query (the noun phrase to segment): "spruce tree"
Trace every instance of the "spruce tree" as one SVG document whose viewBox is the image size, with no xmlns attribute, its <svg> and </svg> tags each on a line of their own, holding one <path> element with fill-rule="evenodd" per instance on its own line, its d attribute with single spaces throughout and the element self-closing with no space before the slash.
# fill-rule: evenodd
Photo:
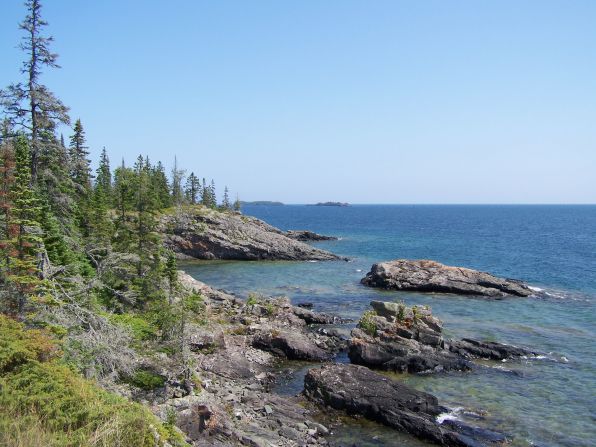
<svg viewBox="0 0 596 447">
<path fill-rule="evenodd" d="M 191 204 L 197 204 L 198 198 L 201 193 L 201 187 L 199 179 L 192 171 L 187 179 L 185 187 L 185 192 L 186 200 Z"/>
<path fill-rule="evenodd" d="M 1 269 L 4 282 L 14 290 L 11 296 L 12 310 L 20 319 L 24 319 L 26 306 L 29 299 L 41 293 L 43 282 L 40 277 L 39 258 L 42 242 L 40 225 L 41 209 L 40 202 L 35 192 L 30 185 L 31 179 L 30 163 L 31 163 L 29 148 L 25 137 L 21 135 L 15 140 L 14 157 L 14 180 L 10 186 L 10 211 L 6 225 L 8 231 L 2 245 L 8 255 L 2 261 Z"/>
<path fill-rule="evenodd" d="M 103 147 L 99 162 L 99 165 L 96 171 L 95 189 L 102 189 L 102 193 L 104 194 L 106 199 L 110 199 L 112 192 L 112 176 L 110 168 L 110 163 L 108 155 L 105 147 Z"/>
<path fill-rule="evenodd" d="M 184 199 L 182 187 L 182 181 L 184 177 L 185 171 L 178 168 L 177 159 L 176 156 L 174 160 L 174 165 L 172 169 L 172 201 L 174 205 L 180 205 Z"/>
<path fill-rule="evenodd" d="M 43 129 L 47 129 L 58 123 L 69 124 L 68 108 L 45 86 L 39 82 L 43 67 L 58 68 L 57 60 L 58 55 L 51 52 L 50 47 L 53 38 L 44 36 L 42 32 L 47 23 L 41 16 L 41 2 L 37 0 L 27 0 L 25 4 L 28 14 L 19 26 L 25 33 L 19 48 L 26 53 L 27 58 L 23 63 L 21 71 L 26 77 L 26 82 L 13 84 L 0 92 L 0 101 L 7 115 L 13 123 L 19 125 L 29 133 L 31 142 L 31 180 L 33 184 L 37 181 L 39 161 L 41 146 L 40 135 Z"/>
<path fill-rule="evenodd" d="M 170 189 L 168 180 L 162 163 L 158 162 L 155 167 L 151 167 L 151 176 L 150 183 L 157 201 L 157 207 L 161 209 L 170 207 L 172 203 L 172 198 L 170 195 Z"/>
<path fill-rule="evenodd" d="M 215 184 L 213 178 L 209 187 L 210 192 L 209 195 L 210 202 L 208 207 L 215 208 L 217 207 L 217 202 Z"/>
<path fill-rule="evenodd" d="M 91 172 L 88 148 L 86 145 L 85 133 L 80 119 L 77 119 L 74 126 L 74 133 L 70 138 L 69 154 L 70 174 L 77 188 L 77 194 L 84 196 L 88 195 L 91 185 Z"/>
<path fill-rule="evenodd" d="M 231 203 L 229 197 L 229 191 L 227 186 L 225 186 L 223 198 L 222 203 L 222 208 L 226 210 L 230 210 L 232 208 Z"/>
</svg>

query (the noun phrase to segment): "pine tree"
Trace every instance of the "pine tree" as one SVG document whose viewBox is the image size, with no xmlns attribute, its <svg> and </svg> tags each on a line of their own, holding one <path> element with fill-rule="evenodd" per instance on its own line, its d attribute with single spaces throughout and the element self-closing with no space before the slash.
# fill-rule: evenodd
<svg viewBox="0 0 596 447">
<path fill-rule="evenodd" d="M 201 198 L 201 204 L 207 207 L 209 207 L 211 202 L 210 197 L 210 190 L 206 184 L 206 179 L 204 178 L 202 179 Z"/>
<path fill-rule="evenodd" d="M 170 195 L 170 189 L 168 180 L 163 166 L 161 162 L 158 162 L 156 166 L 151 168 L 151 178 L 150 182 L 154 194 L 157 199 L 157 207 L 161 209 L 170 207 L 172 203 L 172 198 Z"/>
<path fill-rule="evenodd" d="M 42 241 L 39 221 L 41 210 L 40 202 L 35 192 L 30 186 L 31 178 L 29 148 L 25 137 L 21 135 L 15 140 L 14 157 L 14 175 L 10 190 L 10 212 L 5 215 L 9 218 L 5 223 L 7 233 L 1 245 L 7 255 L 2 261 L 1 268 L 3 281 L 15 291 L 11 295 L 12 310 L 20 319 L 24 319 L 26 306 L 29 299 L 41 293 L 43 282 L 40 278 L 39 257 Z M 3 164 L 6 168 L 10 164 L 6 158 Z"/>
<path fill-rule="evenodd" d="M 85 144 L 86 142 L 84 130 L 80 119 L 77 119 L 74 126 L 74 134 L 70 137 L 69 156 L 70 174 L 77 188 L 77 194 L 84 196 L 88 195 L 91 188 L 91 172 L 88 148 Z"/>
<path fill-rule="evenodd" d="M 165 268 L 165 275 L 168 282 L 169 293 L 168 294 L 169 302 L 170 306 L 173 303 L 174 297 L 177 287 L 178 277 L 177 264 L 175 254 L 170 250 L 167 254 L 167 258 Z"/>
<path fill-rule="evenodd" d="M 39 0 L 27 0 L 25 4 L 28 14 L 19 27 L 25 32 L 20 48 L 27 56 L 21 71 L 26 75 L 26 82 L 13 84 L 0 92 L 0 101 L 11 121 L 29 132 L 31 143 L 31 180 L 33 184 L 37 181 L 39 161 L 39 156 L 41 149 L 40 134 L 43 129 L 47 129 L 58 123 L 69 124 L 68 108 L 45 86 L 39 82 L 43 67 L 58 68 L 57 59 L 58 55 L 51 52 L 50 47 L 53 38 L 42 36 L 42 30 L 48 23 L 41 18 L 41 4 Z"/>
<path fill-rule="evenodd" d="M 98 169 L 96 171 L 95 189 L 102 189 L 102 193 L 104 194 L 106 199 L 110 199 L 112 192 L 112 176 L 110 168 L 110 163 L 105 146 L 102 150 L 100 158 Z"/>
<path fill-rule="evenodd" d="M 225 186 L 223 198 L 221 207 L 226 210 L 230 210 L 232 208 L 231 203 L 229 197 L 229 191 L 227 186 Z"/>
<path fill-rule="evenodd" d="M 217 206 L 216 192 L 214 180 L 212 178 L 209 188 L 209 205 L 207 205 L 211 208 L 216 208 Z"/>
<path fill-rule="evenodd" d="M 180 205 L 184 199 L 182 187 L 182 181 L 184 177 L 185 171 L 178 169 L 177 159 L 175 156 L 174 165 L 172 169 L 172 201 L 174 205 Z"/>
<path fill-rule="evenodd" d="M 241 204 L 238 196 L 237 194 L 236 199 L 233 205 L 233 209 L 238 212 L 242 211 L 241 210 Z"/>
<path fill-rule="evenodd" d="M 185 193 L 186 199 L 189 203 L 193 204 L 197 204 L 198 198 L 201 193 L 201 187 L 199 178 L 192 171 L 187 179 L 185 187 Z"/>
</svg>

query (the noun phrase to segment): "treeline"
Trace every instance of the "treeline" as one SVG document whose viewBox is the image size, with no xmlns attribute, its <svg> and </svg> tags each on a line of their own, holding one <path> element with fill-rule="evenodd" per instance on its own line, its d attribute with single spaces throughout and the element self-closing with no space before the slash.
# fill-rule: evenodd
<svg viewBox="0 0 596 447">
<path fill-rule="evenodd" d="M 25 78 L 0 91 L 2 117 L 0 133 L 0 282 L 2 297 L 2 310 L 21 319 L 25 319 L 27 303 L 49 301 L 58 287 L 71 286 L 75 277 L 102 279 L 93 283 L 93 290 L 111 309 L 139 302 L 138 296 L 146 302 L 157 296 L 171 300 L 163 290 L 162 281 L 172 281 L 175 264 L 172 253 L 165 252 L 158 234 L 159 214 L 168 208 L 199 204 L 209 208 L 223 210 L 240 210 L 238 198 L 232 204 L 227 186 L 218 203 L 215 183 L 178 168 L 177 160 L 168 176 L 162 162 L 152 163 L 148 157 L 139 156 L 131 167 L 123 162 L 113 170 L 104 147 L 95 173 L 91 167 L 84 128 L 80 119 L 75 121 L 68 144 L 56 129 L 70 125 L 69 110 L 41 80 L 44 69 L 57 68 L 57 55 L 49 49 L 53 38 L 43 34 L 47 24 L 41 16 L 40 0 L 27 0 L 27 15 L 19 27 L 25 32 L 20 45 L 25 57 L 21 71 Z M 129 254 L 128 258 L 120 261 L 119 269 L 107 269 L 105 260 L 114 259 L 114 253 Z M 132 264 L 134 275 L 123 271 Z"/>
</svg>

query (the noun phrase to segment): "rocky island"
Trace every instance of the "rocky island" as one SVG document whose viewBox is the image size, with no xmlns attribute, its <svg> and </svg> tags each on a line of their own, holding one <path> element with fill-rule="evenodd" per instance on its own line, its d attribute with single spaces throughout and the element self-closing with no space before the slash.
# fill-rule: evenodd
<svg viewBox="0 0 596 447">
<path fill-rule="evenodd" d="M 346 207 L 350 206 L 349 203 L 343 202 L 319 202 L 315 204 L 311 204 L 310 206 L 325 206 L 342 207 Z"/>
<path fill-rule="evenodd" d="M 379 263 L 373 265 L 370 272 L 360 281 L 367 286 L 393 290 L 445 293 L 452 293 L 466 295 L 476 295 L 492 297 L 499 297 L 510 295 L 525 297 L 534 293 L 528 286 L 517 280 L 499 278 L 487 273 L 467 268 L 448 266 L 435 261 L 427 260 L 412 260 L 401 259 L 392 261 Z"/>
</svg>

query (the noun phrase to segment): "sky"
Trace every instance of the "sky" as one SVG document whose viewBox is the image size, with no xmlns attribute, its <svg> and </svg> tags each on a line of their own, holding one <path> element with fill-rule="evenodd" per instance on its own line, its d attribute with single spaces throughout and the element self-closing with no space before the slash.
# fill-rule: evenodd
<svg viewBox="0 0 596 447">
<path fill-rule="evenodd" d="M 43 11 L 62 69 L 45 71 L 42 80 L 71 110 L 71 117 L 83 120 L 94 164 L 105 145 L 113 165 L 133 162 L 139 153 L 172 167 L 175 156 L 183 169 L 215 181 L 220 191 L 226 185 L 243 200 L 274 200 L 289 203 L 336 201 L 355 203 L 596 203 L 596 2 L 569 0 L 484 1 L 314 0 L 294 1 L 104 0 L 92 3 L 75 0 L 44 0 Z M 0 1 L 0 87 L 22 79 L 19 70 L 23 56 L 16 47 L 22 34 L 16 26 L 25 14 L 21 0 Z"/>
</svg>

